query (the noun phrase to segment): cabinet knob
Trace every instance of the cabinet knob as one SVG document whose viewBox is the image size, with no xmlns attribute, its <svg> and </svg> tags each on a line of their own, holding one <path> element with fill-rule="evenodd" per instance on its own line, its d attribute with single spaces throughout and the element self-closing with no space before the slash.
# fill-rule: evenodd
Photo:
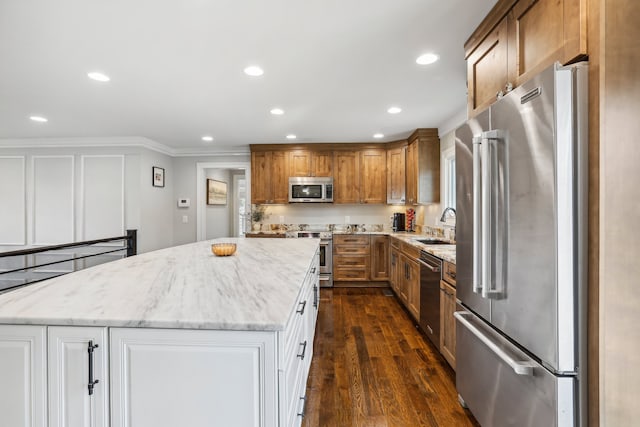
<svg viewBox="0 0 640 427">
<path fill-rule="evenodd" d="M 508 82 L 505 86 L 505 93 L 507 93 L 513 90 L 513 84 L 510 82 Z"/>
<path fill-rule="evenodd" d="M 501 89 L 500 91 L 496 93 L 496 98 L 499 99 L 503 97 L 504 95 L 504 93 Z"/>
</svg>

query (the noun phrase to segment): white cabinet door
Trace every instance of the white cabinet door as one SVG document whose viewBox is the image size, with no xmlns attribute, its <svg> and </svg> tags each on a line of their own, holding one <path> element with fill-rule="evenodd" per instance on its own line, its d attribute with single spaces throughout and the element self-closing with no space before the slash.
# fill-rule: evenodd
<svg viewBox="0 0 640 427">
<path fill-rule="evenodd" d="M 228 426 L 260 426 L 271 427 L 277 425 L 277 367 L 275 353 L 275 333 L 242 331 L 202 331 L 188 330 L 130 329 L 113 328 L 110 332 L 111 402 L 111 419 L 113 427 L 163 427 L 184 426 L 195 427 Z"/>
<path fill-rule="evenodd" d="M 93 327 L 48 327 L 48 357 L 49 427 L 108 427 L 108 351 L 107 328 Z M 89 395 L 90 369 L 92 368 L 93 381 L 97 381 Z M 88 352 L 90 342 L 93 346 L 92 351 Z"/>
<path fill-rule="evenodd" d="M 46 385 L 45 381 L 46 369 L 46 327 L 42 326 L 10 325 L 0 325 L 0 425 L 15 427 L 46 427 Z"/>
</svg>

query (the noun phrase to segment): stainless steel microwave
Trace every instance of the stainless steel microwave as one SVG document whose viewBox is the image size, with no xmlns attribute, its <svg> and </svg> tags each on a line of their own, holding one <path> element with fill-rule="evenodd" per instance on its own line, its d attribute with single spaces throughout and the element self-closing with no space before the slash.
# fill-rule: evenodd
<svg viewBox="0 0 640 427">
<path fill-rule="evenodd" d="M 289 177 L 289 203 L 299 203 L 320 202 L 329 203 L 333 202 L 333 178 L 329 177 Z"/>
</svg>

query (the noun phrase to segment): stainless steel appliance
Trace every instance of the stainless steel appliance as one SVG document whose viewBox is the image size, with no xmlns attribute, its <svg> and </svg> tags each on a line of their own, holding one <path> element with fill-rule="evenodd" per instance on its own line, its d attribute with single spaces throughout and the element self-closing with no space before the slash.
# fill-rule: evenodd
<svg viewBox="0 0 640 427">
<path fill-rule="evenodd" d="M 393 218 L 392 227 L 393 231 L 405 231 L 406 229 L 405 224 L 406 218 L 404 213 L 395 213 L 393 214 Z"/>
<path fill-rule="evenodd" d="M 556 64 L 514 90 L 456 131 L 457 221 L 457 296 L 465 310 L 455 313 L 457 326 L 456 377 L 458 393 L 479 422 L 486 427 L 517 426 L 586 426 L 586 237 L 587 64 L 563 67 Z"/>
<path fill-rule="evenodd" d="M 320 272 L 320 287 L 333 287 L 332 270 L 332 233 L 325 231 L 299 231 L 292 234 L 288 234 L 289 237 L 304 238 L 320 238 L 320 252 L 319 256 Z"/>
<path fill-rule="evenodd" d="M 419 262 L 420 266 L 420 327 L 438 349 L 440 346 L 440 283 L 442 267 L 442 261 L 438 258 L 424 251 L 421 251 Z"/>
<path fill-rule="evenodd" d="M 298 203 L 318 202 L 329 203 L 333 202 L 333 177 L 289 177 L 289 203 Z"/>
</svg>

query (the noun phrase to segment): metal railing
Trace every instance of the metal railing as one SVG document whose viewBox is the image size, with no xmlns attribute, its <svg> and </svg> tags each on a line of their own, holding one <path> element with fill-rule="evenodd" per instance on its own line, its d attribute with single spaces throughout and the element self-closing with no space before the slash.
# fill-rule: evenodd
<svg viewBox="0 0 640 427">
<path fill-rule="evenodd" d="M 100 239 L 39 247 L 5 252 L 0 252 L 0 293 L 32 284 L 55 277 L 66 274 L 86 268 L 84 260 L 81 267 L 78 261 L 106 255 L 111 256 L 120 254 L 124 257 L 132 256 L 137 254 L 137 230 L 128 230 L 126 235 Z M 29 273 L 35 270 L 63 263 L 73 263 L 72 269 L 63 271 L 57 270 L 46 272 L 39 278 L 31 279 Z M 98 249 L 98 251 L 88 253 L 56 254 L 56 251 L 71 249 Z M 68 258 L 37 263 L 37 255 L 69 256 Z M 126 243 L 122 246 L 111 248 L 107 246 L 93 246 L 119 241 Z M 14 285 L 10 282 L 20 282 Z"/>
</svg>

